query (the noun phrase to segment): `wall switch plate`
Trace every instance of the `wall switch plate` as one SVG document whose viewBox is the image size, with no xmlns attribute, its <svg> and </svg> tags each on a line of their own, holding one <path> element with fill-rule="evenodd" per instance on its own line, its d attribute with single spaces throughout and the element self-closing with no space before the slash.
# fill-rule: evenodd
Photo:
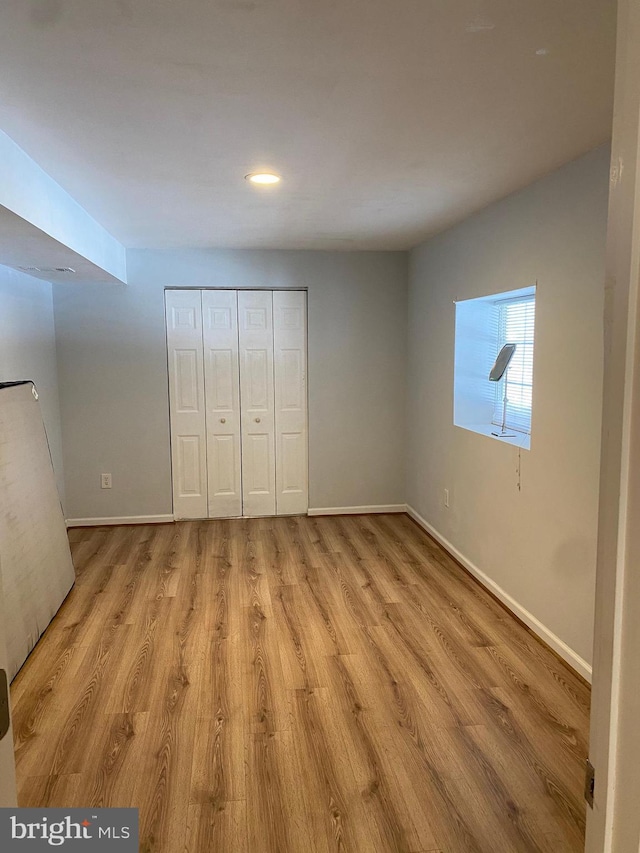
<svg viewBox="0 0 640 853">
<path fill-rule="evenodd" d="M 449 491 L 448 489 L 444 489 L 444 506 L 449 509 L 450 504 Z"/>
<path fill-rule="evenodd" d="M 112 489 L 112 477 L 111 473 L 101 473 L 101 489 Z"/>
</svg>

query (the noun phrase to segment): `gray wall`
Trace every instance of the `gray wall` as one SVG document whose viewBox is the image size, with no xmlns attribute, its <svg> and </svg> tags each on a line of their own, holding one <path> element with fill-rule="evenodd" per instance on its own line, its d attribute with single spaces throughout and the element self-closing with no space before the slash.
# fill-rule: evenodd
<svg viewBox="0 0 640 853">
<path fill-rule="evenodd" d="M 39 400 L 47 432 L 59 492 L 64 503 L 64 486 L 60 416 L 52 290 L 53 285 L 0 265 L 0 382 L 28 379 L 35 381 L 39 394 Z"/>
<path fill-rule="evenodd" d="M 486 210 L 412 251 L 410 261 L 408 351 L 408 424 L 407 501 L 443 537 L 587 662 L 592 653 L 603 360 L 602 329 L 609 158 L 609 148 L 600 148 Z M 454 301 L 527 286 L 538 283 L 537 296 L 533 418 L 531 451 L 520 451 L 493 439 L 453 426 Z M 450 489 L 450 508 L 444 508 L 443 489 Z"/>
<path fill-rule="evenodd" d="M 171 513 L 169 434 L 163 292 L 164 287 L 307 287 L 309 292 L 310 507 L 337 507 L 402 503 L 404 499 L 404 465 L 407 255 L 403 253 L 346 253 L 234 250 L 132 250 L 127 253 L 129 286 L 92 286 L 56 285 L 54 295 L 63 428 L 68 518 L 150 515 Z M 100 490 L 99 473 L 112 472 L 113 490 Z"/>
</svg>

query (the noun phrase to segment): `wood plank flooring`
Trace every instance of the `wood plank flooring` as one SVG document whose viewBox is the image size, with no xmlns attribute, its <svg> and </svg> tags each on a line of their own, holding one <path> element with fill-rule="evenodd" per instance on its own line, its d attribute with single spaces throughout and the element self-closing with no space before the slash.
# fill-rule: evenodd
<svg viewBox="0 0 640 853">
<path fill-rule="evenodd" d="M 12 686 L 19 799 L 21 806 L 134 806 L 140 808 L 140 850 L 168 853 L 400 853 L 509 853 L 582 851 L 584 830 L 583 769 L 587 751 L 589 687 L 520 625 L 405 515 L 309 518 L 245 519 L 178 523 L 174 525 L 77 529 L 69 531 L 78 578 L 75 587 Z"/>
</svg>

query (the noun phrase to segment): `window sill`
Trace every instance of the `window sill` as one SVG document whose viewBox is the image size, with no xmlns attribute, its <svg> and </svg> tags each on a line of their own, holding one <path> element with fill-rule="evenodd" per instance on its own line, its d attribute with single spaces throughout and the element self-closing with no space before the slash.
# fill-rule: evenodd
<svg viewBox="0 0 640 853">
<path fill-rule="evenodd" d="M 530 450 L 531 440 L 531 436 L 528 434 L 517 432 L 513 430 L 508 431 L 507 435 L 502 437 L 492 433 L 499 433 L 501 427 L 491 424 L 466 424 L 456 423 L 455 426 L 486 436 L 502 443 L 507 444 L 527 450 Z"/>
</svg>

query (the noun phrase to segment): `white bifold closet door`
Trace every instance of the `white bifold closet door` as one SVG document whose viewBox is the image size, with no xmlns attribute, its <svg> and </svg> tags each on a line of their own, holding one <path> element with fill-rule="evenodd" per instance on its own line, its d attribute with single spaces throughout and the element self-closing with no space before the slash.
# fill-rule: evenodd
<svg viewBox="0 0 640 853">
<path fill-rule="evenodd" d="M 207 495 L 207 464 L 204 387 L 202 320 L 202 292 L 198 290 L 167 290 L 166 295 L 166 311 L 171 431 L 171 447 L 174 513 L 177 518 L 201 518 L 208 516 Z"/>
<path fill-rule="evenodd" d="M 166 295 L 174 506 L 175 518 L 258 516 L 306 513 L 308 507 L 306 317 L 306 293 L 302 291 L 167 290 Z"/>
<path fill-rule="evenodd" d="M 308 437 L 307 432 L 306 293 L 302 291 L 273 291 L 275 407 L 276 461 L 276 498 L 278 514 L 295 514 L 306 513 L 308 508 Z"/>
<path fill-rule="evenodd" d="M 276 482 L 273 337 L 273 299 L 271 291 L 238 291 L 240 363 L 240 381 L 242 413 L 242 464 L 243 486 L 243 514 L 247 516 L 267 516 L 276 514 Z"/>
<path fill-rule="evenodd" d="M 240 428 L 241 423 L 239 377 L 237 306 L 237 292 L 230 290 L 202 291 L 205 400 L 207 446 L 208 517 L 234 517 L 242 515 L 242 490 Z"/>
</svg>

